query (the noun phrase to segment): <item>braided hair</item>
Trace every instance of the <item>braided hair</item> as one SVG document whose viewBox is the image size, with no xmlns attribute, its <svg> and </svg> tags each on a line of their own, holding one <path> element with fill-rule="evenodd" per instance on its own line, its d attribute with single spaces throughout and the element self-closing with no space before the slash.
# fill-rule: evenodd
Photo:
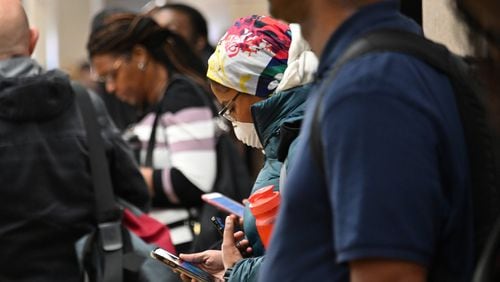
<svg viewBox="0 0 500 282">
<path fill-rule="evenodd" d="M 149 17 L 126 12 L 124 13 L 114 13 L 103 19 L 98 26 L 94 26 L 90 35 L 87 45 L 88 54 L 91 58 L 97 55 L 109 54 L 121 56 L 129 56 L 135 46 L 140 45 L 144 47 L 154 60 L 162 64 L 170 75 L 174 73 L 179 73 L 185 75 L 206 89 L 205 70 L 204 64 L 189 46 L 187 42 L 180 36 L 170 31 L 159 26 L 154 20 Z"/>
</svg>

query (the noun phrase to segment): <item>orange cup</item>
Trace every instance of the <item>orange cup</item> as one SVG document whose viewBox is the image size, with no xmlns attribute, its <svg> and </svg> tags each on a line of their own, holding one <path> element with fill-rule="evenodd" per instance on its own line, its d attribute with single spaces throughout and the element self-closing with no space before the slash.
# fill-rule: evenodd
<svg viewBox="0 0 500 282">
<path fill-rule="evenodd" d="M 256 227 L 262 242 L 265 248 L 267 249 L 273 228 L 275 220 L 276 220 L 280 203 L 280 194 L 278 191 L 274 191 L 274 185 L 270 185 L 262 188 L 258 190 L 253 194 L 249 198 L 249 207 L 256 220 Z"/>
</svg>

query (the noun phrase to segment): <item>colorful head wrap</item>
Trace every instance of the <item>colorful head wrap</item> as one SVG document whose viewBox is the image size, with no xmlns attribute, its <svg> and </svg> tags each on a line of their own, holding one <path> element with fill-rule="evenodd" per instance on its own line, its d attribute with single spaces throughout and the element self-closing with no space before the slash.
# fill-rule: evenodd
<svg viewBox="0 0 500 282">
<path fill-rule="evenodd" d="M 266 98 L 270 96 L 279 84 L 287 67 L 288 53 L 291 42 L 291 32 L 287 24 L 269 17 L 254 15 L 237 20 L 218 43 L 215 51 L 209 59 L 207 77 L 218 83 L 241 92 Z"/>
</svg>

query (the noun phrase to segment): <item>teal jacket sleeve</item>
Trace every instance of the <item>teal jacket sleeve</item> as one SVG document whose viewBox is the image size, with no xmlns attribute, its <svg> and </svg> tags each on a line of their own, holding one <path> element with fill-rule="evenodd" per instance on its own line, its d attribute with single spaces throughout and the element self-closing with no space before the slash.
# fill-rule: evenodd
<svg viewBox="0 0 500 282">
<path fill-rule="evenodd" d="M 229 282 L 235 282 L 248 281 L 246 282 L 254 281 L 258 281 L 259 271 L 261 265 L 263 261 L 264 257 L 260 256 L 261 257 L 246 258 L 239 261 L 234 265 L 233 270 L 229 278 Z"/>
</svg>

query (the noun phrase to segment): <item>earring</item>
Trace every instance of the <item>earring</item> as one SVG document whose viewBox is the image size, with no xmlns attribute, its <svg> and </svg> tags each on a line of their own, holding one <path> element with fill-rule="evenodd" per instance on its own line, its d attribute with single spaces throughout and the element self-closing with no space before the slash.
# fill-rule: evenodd
<svg viewBox="0 0 500 282">
<path fill-rule="evenodd" d="M 145 63 L 143 62 L 139 62 L 137 66 L 139 70 L 144 71 L 145 69 Z"/>
</svg>

